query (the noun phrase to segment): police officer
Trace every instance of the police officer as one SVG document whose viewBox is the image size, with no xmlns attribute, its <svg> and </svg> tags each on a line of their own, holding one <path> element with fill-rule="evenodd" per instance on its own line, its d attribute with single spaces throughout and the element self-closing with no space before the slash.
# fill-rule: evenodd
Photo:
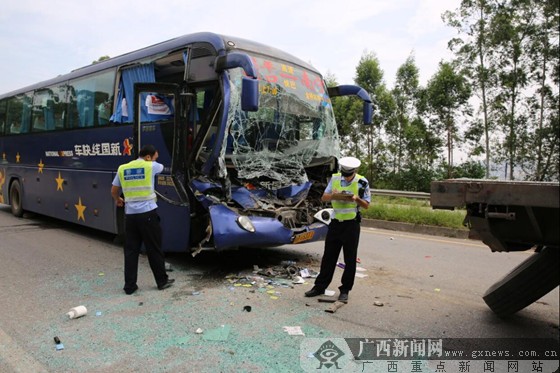
<svg viewBox="0 0 560 373">
<path fill-rule="evenodd" d="M 359 209 L 367 209 L 371 200 L 368 179 L 356 173 L 361 163 L 356 157 L 344 157 L 339 160 L 340 172 L 333 175 L 322 197 L 322 201 L 330 201 L 334 210 L 334 216 L 330 223 L 325 242 L 324 251 L 320 271 L 313 288 L 305 293 L 305 297 L 314 297 L 322 294 L 332 281 L 341 248 L 343 252 L 345 266 L 341 281 L 340 292 L 338 300 L 344 302 L 348 302 L 348 294 L 352 289 L 356 271 L 357 250 L 359 242 L 361 214 Z"/>
<path fill-rule="evenodd" d="M 163 172 L 163 165 L 157 162 L 158 153 L 153 145 L 144 145 L 139 152 L 139 158 L 128 163 L 120 166 L 112 184 L 111 194 L 118 207 L 125 206 L 125 234 L 126 238 L 124 248 L 124 268 L 125 284 L 123 289 L 126 294 L 133 294 L 138 288 L 137 283 L 138 261 L 141 247 L 143 242 L 147 253 L 149 264 L 154 276 L 158 289 L 163 290 L 173 285 L 174 279 L 169 279 L 165 269 L 164 255 L 161 248 L 162 234 L 157 208 L 154 186 L 155 175 Z M 124 195 L 124 201 L 121 195 L 121 188 Z"/>
</svg>

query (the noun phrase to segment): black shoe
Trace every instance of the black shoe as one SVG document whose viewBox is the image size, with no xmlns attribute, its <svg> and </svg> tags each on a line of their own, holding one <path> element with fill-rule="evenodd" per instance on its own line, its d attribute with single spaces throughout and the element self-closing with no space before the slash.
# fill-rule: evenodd
<svg viewBox="0 0 560 373">
<path fill-rule="evenodd" d="M 158 285 L 158 289 L 161 290 L 167 289 L 168 288 L 172 286 L 172 285 L 175 281 L 175 279 L 168 279 L 164 284 L 160 285 Z"/>
<path fill-rule="evenodd" d="M 131 295 L 132 294 L 138 290 L 138 286 L 136 284 L 134 287 L 129 289 L 127 288 L 123 288 L 123 289 L 127 295 Z"/>
<path fill-rule="evenodd" d="M 305 291 L 305 296 L 308 297 L 313 297 L 321 295 L 325 294 L 324 293 L 324 289 L 322 290 L 315 287 L 312 288 L 312 289 L 306 292 Z"/>
<path fill-rule="evenodd" d="M 348 302 L 348 293 L 346 292 L 341 292 L 338 298 L 338 301 L 346 303 Z"/>
</svg>

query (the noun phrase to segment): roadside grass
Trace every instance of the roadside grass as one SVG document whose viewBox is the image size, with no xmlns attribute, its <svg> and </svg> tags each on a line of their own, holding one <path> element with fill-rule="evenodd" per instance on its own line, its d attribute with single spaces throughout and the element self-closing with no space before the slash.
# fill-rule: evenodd
<svg viewBox="0 0 560 373">
<path fill-rule="evenodd" d="M 410 223 L 443 227 L 466 230 L 467 228 L 462 225 L 466 214 L 466 210 L 433 210 L 430 205 L 428 200 L 422 200 L 398 197 L 372 196 L 372 201 L 368 210 L 361 212 L 364 218 Z"/>
</svg>

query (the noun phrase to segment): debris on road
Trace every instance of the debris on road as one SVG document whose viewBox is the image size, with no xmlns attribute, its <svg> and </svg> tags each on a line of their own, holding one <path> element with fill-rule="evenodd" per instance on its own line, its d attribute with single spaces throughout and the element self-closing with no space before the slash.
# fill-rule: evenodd
<svg viewBox="0 0 560 373">
<path fill-rule="evenodd" d="M 295 276 L 292 282 L 292 283 L 297 284 L 304 284 L 305 282 L 305 280 L 300 276 Z"/>
<path fill-rule="evenodd" d="M 339 301 L 335 301 L 331 306 L 326 309 L 325 308 L 325 312 L 331 313 L 335 313 L 339 308 L 343 307 L 346 303 Z"/>
<path fill-rule="evenodd" d="M 284 326 L 283 328 L 285 332 L 287 332 L 289 335 L 296 336 L 298 335 L 305 336 L 304 332 L 302 331 L 301 326 Z"/>
<path fill-rule="evenodd" d="M 87 314 L 87 309 L 85 306 L 81 305 L 71 309 L 65 314 L 71 319 L 73 319 L 81 317 Z"/>
<path fill-rule="evenodd" d="M 380 307 L 384 306 L 384 303 L 379 301 L 374 301 L 373 305 L 374 304 L 376 306 Z"/>
<path fill-rule="evenodd" d="M 203 338 L 204 340 L 211 341 L 224 341 L 228 339 L 229 333 L 231 329 L 231 325 L 221 325 L 221 326 L 215 329 L 209 330 L 204 333 Z"/>
<path fill-rule="evenodd" d="M 61 342 L 59 338 L 60 337 L 55 336 L 54 339 L 56 345 L 55 347 L 57 351 L 62 350 L 64 349 L 64 345 Z"/>
</svg>

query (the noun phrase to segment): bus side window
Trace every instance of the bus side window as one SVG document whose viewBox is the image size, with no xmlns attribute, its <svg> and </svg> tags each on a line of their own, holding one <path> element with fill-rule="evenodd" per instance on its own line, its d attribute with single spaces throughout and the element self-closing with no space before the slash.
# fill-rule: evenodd
<svg viewBox="0 0 560 373">
<path fill-rule="evenodd" d="M 23 102 L 22 108 L 20 133 L 28 133 L 30 129 L 31 124 L 32 104 L 32 93 L 28 93 L 23 95 L 22 104 Z"/>
<path fill-rule="evenodd" d="M 0 101 L 0 136 L 7 132 L 6 119 L 6 115 L 7 101 L 6 99 Z"/>
<path fill-rule="evenodd" d="M 93 75 L 86 78 L 78 79 L 70 82 L 69 109 L 70 115 L 68 119 L 69 121 L 68 125 L 72 128 L 81 127 L 90 127 L 108 124 L 112 111 L 112 102 L 113 88 L 115 77 L 115 70 L 110 70 Z"/>
<path fill-rule="evenodd" d="M 51 129 L 53 121 L 51 117 L 52 115 L 52 111 L 49 107 L 49 105 L 52 109 L 52 91 L 48 89 L 44 90 L 36 91 L 33 98 L 32 119 L 32 132 L 45 131 Z"/>
</svg>

